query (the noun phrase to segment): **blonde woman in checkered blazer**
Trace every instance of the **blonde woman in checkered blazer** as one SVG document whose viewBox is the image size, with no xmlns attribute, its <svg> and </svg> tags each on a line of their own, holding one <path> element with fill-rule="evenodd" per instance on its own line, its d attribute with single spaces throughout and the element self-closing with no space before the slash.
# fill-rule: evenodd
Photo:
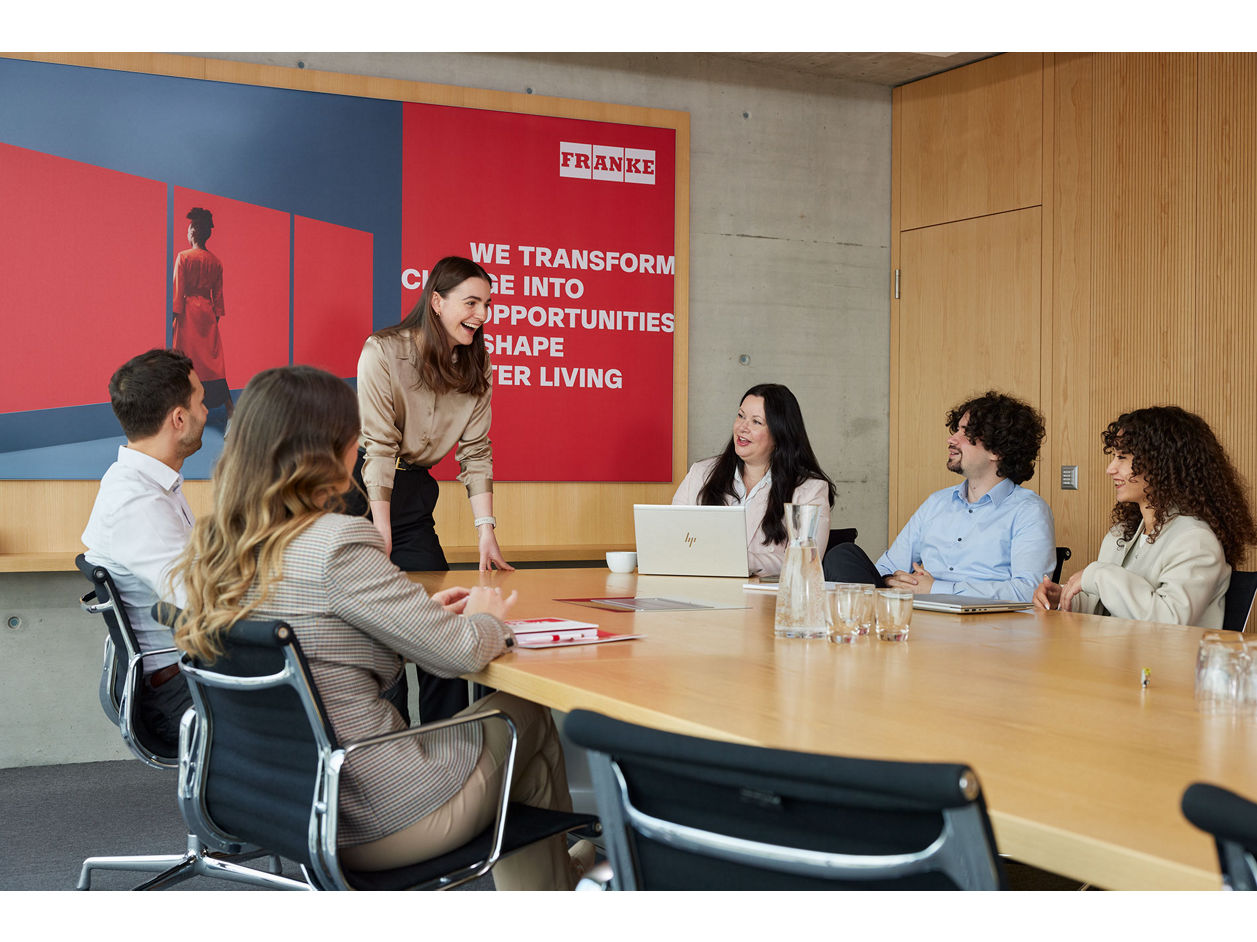
<svg viewBox="0 0 1257 942">
<path fill-rule="evenodd" d="M 209 660 L 221 653 L 217 638 L 241 617 L 282 618 L 295 628 L 337 738 L 348 742 L 405 728 L 400 713 L 382 694 L 398 681 L 406 659 L 439 676 L 452 677 L 479 669 L 505 651 L 512 633 L 501 621 L 516 599 L 489 587 L 447 589 L 430 596 L 389 561 L 381 535 L 368 520 L 337 513 L 357 456 L 359 422 L 356 396 L 344 382 L 321 370 L 296 365 L 257 373 L 241 395 L 226 444 L 214 472 L 215 508 L 199 520 L 174 576 L 184 616 L 174 635 L 180 648 Z M 340 854 L 347 867 L 385 869 L 434 856 L 461 845 L 490 823 L 508 744 L 499 724 L 472 724 L 354 754 L 346 764 L 340 802 Z M 500 708 L 515 720 L 520 737 L 512 799 L 539 807 L 571 809 L 559 737 L 548 709 L 496 692 L 468 709 Z M 504 859 L 493 872 L 498 889 L 569 889 L 581 870 L 559 836 Z"/>
</svg>

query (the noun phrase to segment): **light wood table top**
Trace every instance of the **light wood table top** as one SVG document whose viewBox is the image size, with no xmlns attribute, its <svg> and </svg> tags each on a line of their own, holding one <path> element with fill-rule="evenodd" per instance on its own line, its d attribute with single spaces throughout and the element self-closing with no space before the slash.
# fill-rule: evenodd
<svg viewBox="0 0 1257 942">
<path fill-rule="evenodd" d="M 482 574 L 466 572 L 412 574 L 430 590 L 482 580 L 520 593 L 511 617 L 558 616 L 594 621 L 607 631 L 647 635 L 640 641 L 506 653 L 474 679 L 564 712 L 583 707 L 624 720 L 679 732 L 781 748 L 873 758 L 966 762 L 981 779 L 1001 852 L 1025 862 L 1103 887 L 1119 889 L 1217 889 L 1221 884 L 1212 840 L 1183 819 L 1178 803 L 1187 784 L 1203 779 L 1257 799 L 1257 721 L 1203 715 L 1193 704 L 1194 667 L 1200 629 L 1056 612 L 961 616 L 914 612 L 910 641 L 890 644 L 870 637 L 849 645 L 773 638 L 771 627 L 776 595 L 742 590 L 742 580 L 675 578 L 613 574 L 602 568 Z M 682 612 L 626 613 L 603 611 L 555 599 L 632 595 L 672 597 L 742 606 Z M 1152 671 L 1147 689 L 1139 681 L 1144 666 Z"/>
</svg>

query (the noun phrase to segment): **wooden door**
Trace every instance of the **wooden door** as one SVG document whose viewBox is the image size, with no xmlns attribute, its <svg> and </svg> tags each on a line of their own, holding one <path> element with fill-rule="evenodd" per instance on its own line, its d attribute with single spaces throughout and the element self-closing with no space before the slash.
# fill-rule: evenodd
<svg viewBox="0 0 1257 942">
<path fill-rule="evenodd" d="M 1041 209 L 1036 207 L 903 232 L 900 237 L 900 297 L 892 329 L 897 361 L 892 451 L 896 470 L 890 497 L 890 540 L 929 493 L 958 482 L 956 475 L 946 470 L 946 412 L 960 401 L 993 388 L 1040 406 L 1041 256 Z M 1027 486 L 1038 491 L 1043 475 L 1041 468 Z"/>
</svg>

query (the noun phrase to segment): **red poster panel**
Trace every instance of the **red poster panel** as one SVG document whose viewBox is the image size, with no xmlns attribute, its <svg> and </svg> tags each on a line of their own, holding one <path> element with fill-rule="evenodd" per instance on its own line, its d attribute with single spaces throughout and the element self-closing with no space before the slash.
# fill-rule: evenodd
<svg viewBox="0 0 1257 942">
<path fill-rule="evenodd" d="M 443 255 L 463 255 L 479 261 L 495 278 L 493 317 L 484 333 L 495 373 L 492 431 L 495 479 L 545 481 L 671 481 L 675 242 L 675 134 L 672 130 L 409 103 L 404 105 L 402 314 L 418 301 L 423 273 Z M 450 456 L 433 473 L 451 479 L 458 469 Z"/>
<path fill-rule="evenodd" d="M 108 402 L 108 379 L 120 364 L 145 349 L 165 346 L 165 276 L 166 188 L 163 183 L 0 143 L 0 205 L 7 236 L 0 258 L 0 344 L 6 367 L 0 371 L 0 413 Z"/>
<path fill-rule="evenodd" d="M 229 387 L 241 389 L 258 370 L 289 364 L 289 326 L 290 214 L 195 190 L 175 186 L 173 198 L 173 256 L 188 248 L 186 213 L 195 206 L 212 212 L 214 227 L 205 248 L 218 257 L 223 267 L 224 314 L 219 325 Z M 166 272 L 168 282 L 174 273 Z"/>
<path fill-rule="evenodd" d="M 373 290 L 373 239 L 371 233 L 297 216 L 294 223 L 294 273 L 293 362 L 321 367 L 343 378 L 356 378 L 357 363 L 363 342 L 372 332 Z"/>
</svg>

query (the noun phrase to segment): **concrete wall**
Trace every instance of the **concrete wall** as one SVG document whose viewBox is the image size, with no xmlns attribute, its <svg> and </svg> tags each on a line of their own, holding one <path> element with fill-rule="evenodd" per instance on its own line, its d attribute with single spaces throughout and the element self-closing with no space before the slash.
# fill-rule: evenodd
<svg viewBox="0 0 1257 942">
<path fill-rule="evenodd" d="M 742 391 L 759 382 L 785 382 L 798 396 L 819 461 L 839 487 L 832 525 L 859 527 L 861 545 L 875 555 L 885 548 L 888 493 L 890 91 L 882 86 L 818 79 L 700 54 L 208 53 L 211 57 L 315 69 L 688 111 L 691 116 L 691 273 L 688 458 L 691 462 L 724 448 Z M 0 630 L 4 684 L 0 686 L 0 767 L 111 758 L 127 754 L 96 705 L 95 681 L 103 635 L 101 625 L 77 610 L 78 575 L 0 574 L 0 619 L 18 613 L 22 628 Z"/>
</svg>

